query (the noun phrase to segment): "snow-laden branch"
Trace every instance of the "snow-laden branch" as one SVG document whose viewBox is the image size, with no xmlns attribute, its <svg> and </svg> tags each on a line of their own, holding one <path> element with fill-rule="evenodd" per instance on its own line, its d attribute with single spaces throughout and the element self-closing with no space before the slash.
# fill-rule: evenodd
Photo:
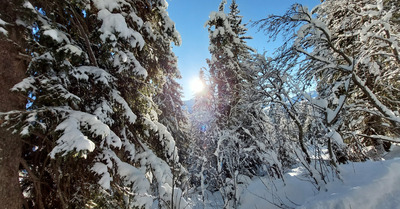
<svg viewBox="0 0 400 209">
<path fill-rule="evenodd" d="M 62 156 L 64 156 L 68 153 L 72 151 L 80 152 L 83 151 L 83 156 L 86 157 L 86 151 L 91 152 L 95 150 L 95 143 L 89 138 L 95 137 L 99 137 L 103 140 L 106 139 L 107 143 L 115 147 L 120 148 L 122 144 L 120 139 L 114 132 L 110 130 L 109 126 L 103 123 L 94 115 L 78 111 L 67 110 L 62 108 L 54 108 L 54 110 L 59 112 L 62 114 L 67 114 L 66 119 L 62 122 L 56 127 L 56 131 L 62 131 L 63 133 L 57 141 L 57 144 L 49 154 L 54 160 L 56 154 L 63 153 Z M 85 135 L 83 129 L 87 129 L 93 135 L 89 136 Z"/>
<path fill-rule="evenodd" d="M 396 143 L 400 143 L 400 138 L 398 137 L 393 137 L 382 135 L 368 135 L 364 134 L 356 133 L 352 135 L 355 135 L 363 137 L 370 138 L 376 140 L 380 140 Z"/>
<path fill-rule="evenodd" d="M 363 92 L 369 99 L 370 102 L 372 102 L 373 106 L 377 108 L 380 112 L 390 120 L 396 122 L 396 123 L 400 123 L 400 117 L 396 116 L 392 110 L 391 110 L 379 100 L 375 94 L 366 86 L 364 80 L 363 82 L 359 76 L 357 76 L 353 71 L 352 75 L 352 79 L 354 82 Z"/>
<path fill-rule="evenodd" d="M 294 43 L 294 48 L 298 51 L 315 61 L 322 62 L 332 66 L 336 65 L 335 68 L 339 70 L 342 70 L 347 73 L 351 72 L 353 82 L 361 89 L 368 98 L 371 103 L 384 115 L 391 120 L 400 123 L 400 118 L 393 113 L 387 106 L 383 104 L 373 92 L 365 83 L 355 72 L 355 64 L 356 60 L 354 60 L 344 52 L 335 47 L 333 43 L 330 38 L 332 32 L 328 28 L 324 23 L 317 19 L 310 17 L 308 12 L 304 12 L 304 9 L 298 12 L 300 13 L 292 20 L 299 21 L 304 21 L 308 23 L 302 26 L 298 31 L 296 39 Z M 327 43 L 328 48 L 339 54 L 348 64 L 348 66 L 344 65 L 336 64 L 320 56 L 315 55 L 312 53 L 308 52 L 301 47 L 301 40 L 308 35 L 316 35 L 311 32 L 310 28 L 314 28 L 314 30 L 320 30 L 328 39 L 319 39 L 318 43 L 319 42 Z M 397 52 L 397 42 L 390 37 L 389 32 L 385 29 L 387 38 L 382 37 L 375 35 L 367 34 L 371 38 L 378 38 L 387 42 L 393 47 L 393 53 Z M 328 114 L 328 123 L 332 122 L 333 115 L 337 115 L 340 109 L 339 107 L 344 105 L 343 100 L 342 100 L 341 104 L 333 113 L 337 114 Z M 382 24 L 382 20 L 378 21 L 374 21 L 371 25 L 374 25 L 378 23 Z M 368 31 L 372 26 L 370 26 L 363 29 L 364 31 Z M 320 37 L 313 37 L 318 39 Z"/>
</svg>

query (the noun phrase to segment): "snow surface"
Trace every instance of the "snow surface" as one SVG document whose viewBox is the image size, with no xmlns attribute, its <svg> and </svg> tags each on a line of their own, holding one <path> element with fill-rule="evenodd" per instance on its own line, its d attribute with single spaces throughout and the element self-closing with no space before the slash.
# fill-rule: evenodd
<svg viewBox="0 0 400 209">
<path fill-rule="evenodd" d="M 239 200 L 239 208 L 243 209 L 256 208 L 269 208 L 267 209 L 282 208 L 317 209 L 354 209 L 358 208 L 369 209 L 391 209 L 400 208 L 400 147 L 393 145 L 391 151 L 385 157 L 386 160 L 380 161 L 371 161 L 345 164 L 340 166 L 340 179 L 336 178 L 333 173 L 328 175 L 329 181 L 324 190 L 318 191 L 304 174 L 307 172 L 301 168 L 295 168 L 284 175 L 284 182 L 280 179 L 274 179 L 267 176 L 253 178 L 246 187 L 239 185 L 241 193 Z M 191 198 L 194 203 L 193 208 L 223 208 L 223 202 L 220 192 L 213 193 L 206 191 L 204 202 L 200 196 Z"/>
<path fill-rule="evenodd" d="M 331 181 L 326 185 L 327 191 L 317 191 L 310 182 L 304 181 L 304 177 L 301 176 L 302 171 L 298 169 L 291 170 L 293 171 L 285 175 L 286 187 L 283 182 L 279 180 L 275 180 L 275 185 L 270 184 L 268 179 L 258 178 L 254 179 L 247 189 L 242 193 L 241 200 L 241 208 L 279 208 L 271 203 L 279 204 L 283 203 L 287 206 L 294 208 L 320 209 L 325 208 L 339 208 L 343 209 L 348 208 L 400 208 L 400 173 L 400 158 L 394 158 L 389 160 L 376 162 L 371 161 L 358 163 L 352 163 L 340 166 L 342 181 L 336 178 L 331 178 Z M 280 197 L 281 201 L 277 198 Z"/>
</svg>

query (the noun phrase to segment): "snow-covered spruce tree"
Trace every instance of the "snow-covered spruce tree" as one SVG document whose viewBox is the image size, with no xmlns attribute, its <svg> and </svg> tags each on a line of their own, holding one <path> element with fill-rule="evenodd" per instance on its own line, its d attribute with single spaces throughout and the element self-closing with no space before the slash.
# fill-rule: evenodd
<svg viewBox="0 0 400 209">
<path fill-rule="evenodd" d="M 175 188 L 171 165 L 176 169 L 181 169 L 174 140 L 166 127 L 157 121 L 158 110 L 152 99 L 162 86 L 166 70 L 160 60 L 169 60 L 156 52 L 160 46 L 169 49 L 171 41 L 179 41 L 179 36 L 167 14 L 167 3 L 163 1 L 82 1 L 69 2 L 63 1 L 37 1 L 25 2 L 24 6 L 35 14 L 34 35 L 31 40 L 32 44 L 28 49 L 33 57 L 28 69 L 28 77 L 12 88 L 29 96 L 32 100 L 27 111 L 10 112 L 6 118 L 8 123 L 23 136 L 22 183 L 27 204 L 38 208 L 95 207 L 115 208 L 120 207 L 141 207 L 148 208 L 155 204 L 164 207 L 176 208 L 185 206 L 185 200 L 180 201 L 180 190 Z"/>
<path fill-rule="evenodd" d="M 194 97 L 194 104 L 190 118 L 191 124 L 190 129 L 194 139 L 191 142 L 190 149 L 191 155 L 189 159 L 190 165 L 188 169 L 191 174 L 190 178 L 191 186 L 200 189 L 204 199 L 206 190 L 213 192 L 217 190 L 217 184 L 218 176 L 215 165 L 217 164 L 216 158 L 214 154 L 216 142 L 212 137 L 212 127 L 215 123 L 215 104 L 213 104 L 213 92 L 210 87 L 209 83 L 206 78 L 205 72 L 202 68 L 199 72 L 199 79 L 204 87 L 202 91 L 196 93 Z"/>
<path fill-rule="evenodd" d="M 243 36 L 247 30 L 241 22 L 242 17 L 238 15 L 239 11 L 235 1 L 232 2 L 231 7 L 231 11 L 228 15 L 224 13 L 224 8 L 227 0 L 221 2 L 218 12 L 211 12 L 209 19 L 206 23 L 209 31 L 210 44 L 209 48 L 212 58 L 207 61 L 209 67 L 211 87 L 215 92 L 216 108 L 216 116 L 219 122 L 225 121 L 230 114 L 233 106 L 237 103 L 240 98 L 239 93 L 241 86 L 241 79 L 245 79 L 246 71 L 239 66 L 240 61 L 248 59 L 251 51 L 254 51 L 246 45 L 245 40 L 251 38 Z"/>
<path fill-rule="evenodd" d="M 277 161 L 276 154 L 268 142 L 264 127 L 265 119 L 263 110 L 263 105 L 257 101 L 260 95 L 256 92 L 257 86 L 256 78 L 258 73 L 252 66 L 253 59 L 252 52 L 255 52 L 246 43 L 246 39 L 251 39 L 245 35 L 247 30 L 245 26 L 242 22 L 242 18 L 239 14 L 238 6 L 234 0 L 233 0 L 230 6 L 230 11 L 227 15 L 223 10 L 227 1 L 222 1 L 217 12 L 211 12 L 209 21 L 206 22 L 209 32 L 210 44 L 209 48 L 212 58 L 207 61 L 209 66 L 211 89 L 213 93 L 215 108 L 215 123 L 211 131 L 211 139 L 214 140 L 217 146 L 214 154 L 217 158 L 216 170 L 219 178 L 217 183 L 224 200 L 224 207 L 238 207 L 239 198 L 241 186 L 245 186 L 247 180 L 251 177 L 268 171 L 280 173 L 280 165 Z M 275 165 L 276 170 L 270 168 Z"/>
<path fill-rule="evenodd" d="M 166 126 L 169 132 L 173 135 L 176 142 L 177 142 L 177 146 L 181 164 L 188 158 L 188 154 L 187 150 L 189 146 L 189 135 L 187 127 L 188 119 L 183 109 L 182 93 L 182 89 L 180 85 L 176 80 L 181 78 L 180 74 L 177 67 L 177 59 L 171 50 L 171 48 L 165 47 L 165 49 L 169 49 L 169 51 L 160 50 L 160 57 L 164 58 L 164 60 L 160 60 L 161 65 L 160 66 L 161 70 L 164 70 L 165 77 L 164 78 L 162 87 L 162 91 L 158 92 L 154 100 L 161 112 L 158 118 L 159 122 Z M 156 46 L 159 47 L 163 45 L 159 44 Z"/>
<path fill-rule="evenodd" d="M 177 143 L 177 151 L 180 157 L 168 163 L 173 170 L 173 178 L 177 180 L 172 183 L 178 183 L 178 185 L 182 185 L 186 183 L 186 170 L 182 169 L 181 165 L 187 157 L 187 152 L 185 152 L 188 146 L 187 117 L 183 109 L 182 110 L 183 103 L 181 99 L 182 97 L 181 87 L 176 80 L 181 78 L 181 77 L 177 64 L 177 58 L 172 51 L 171 42 L 174 42 L 177 46 L 181 44 L 180 36 L 177 32 L 173 23 L 166 12 L 167 3 L 163 1 L 158 2 L 159 6 L 154 8 L 155 13 L 153 16 L 153 31 L 146 42 L 149 50 L 144 62 L 149 64 L 146 68 L 154 68 L 162 73 L 158 79 L 160 79 L 155 85 L 156 88 L 154 102 L 158 106 L 159 112 L 158 121 L 165 126 L 172 135 Z M 158 23 L 162 23 L 161 27 Z"/>
<path fill-rule="evenodd" d="M 177 59 L 172 50 L 170 41 L 166 41 L 161 37 L 159 37 L 154 43 L 154 57 L 159 57 L 158 63 L 159 63 L 157 67 L 164 73 L 163 78 L 160 84 L 157 84 L 162 87 L 157 93 L 154 100 L 160 110 L 160 114 L 158 117 L 158 121 L 162 124 L 166 126 L 168 131 L 174 136 L 179 157 L 180 158 L 170 163 L 169 163 L 173 171 L 174 185 L 183 186 L 188 183 L 187 180 L 187 171 L 183 169 L 181 165 L 183 164 L 187 167 L 186 161 L 189 156 L 188 150 L 190 141 L 188 126 L 188 118 L 183 109 L 182 92 L 182 88 L 176 80 L 181 78 L 181 77 L 177 64 Z M 180 45 L 180 39 L 179 34 L 174 33 L 173 28 L 166 32 L 171 34 L 176 45 Z M 163 14 L 159 21 L 169 23 L 172 21 L 168 19 L 168 14 Z"/>
<path fill-rule="evenodd" d="M 390 1 L 356 0 L 352 1 L 325 1 L 310 12 L 307 8 L 300 5 L 295 5 L 283 16 L 272 16 L 260 22 L 262 27 L 273 37 L 284 32 L 289 40 L 280 50 L 281 67 L 287 70 L 295 71 L 297 78 L 302 80 L 305 85 L 312 85 L 314 79 L 317 83 L 318 99 L 309 101 L 324 113 L 325 137 L 332 163 L 336 164 L 336 155 L 345 146 L 343 141 L 350 144 L 350 154 L 354 159 L 359 158 L 363 159 L 365 142 L 370 141 L 377 145 L 382 146 L 382 142 L 397 142 L 399 119 L 398 108 L 395 104 L 399 99 L 399 92 L 397 87 L 399 59 L 399 49 L 397 45 L 399 40 L 398 27 L 393 17 L 396 13 L 398 5 Z M 367 153 L 367 157 L 373 157 Z"/>
</svg>

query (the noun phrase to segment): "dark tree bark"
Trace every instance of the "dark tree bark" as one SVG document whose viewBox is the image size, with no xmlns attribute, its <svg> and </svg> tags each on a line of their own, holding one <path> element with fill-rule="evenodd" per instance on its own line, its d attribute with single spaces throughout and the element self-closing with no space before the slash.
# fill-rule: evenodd
<svg viewBox="0 0 400 209">
<path fill-rule="evenodd" d="M 0 0 L 0 9 L 1 19 L 11 24 L 5 26 L 8 32 L 7 38 L 1 34 L 0 37 L 0 82 L 1 86 L 0 91 L 0 112 L 5 112 L 13 110 L 23 110 L 25 106 L 24 98 L 13 93 L 10 90 L 15 84 L 19 82 L 25 77 L 25 72 L 28 65 L 21 54 L 24 51 L 23 42 L 24 44 L 22 32 L 24 30 L 13 25 L 16 19 L 15 5 L 21 1 L 14 1 Z M 13 134 L 5 127 L 0 127 L 0 207 L 7 209 L 18 209 L 22 208 L 23 198 L 19 183 L 19 169 L 21 153 L 21 147 L 22 143 L 19 135 Z M 0 120 L 0 126 L 4 122 Z"/>
</svg>

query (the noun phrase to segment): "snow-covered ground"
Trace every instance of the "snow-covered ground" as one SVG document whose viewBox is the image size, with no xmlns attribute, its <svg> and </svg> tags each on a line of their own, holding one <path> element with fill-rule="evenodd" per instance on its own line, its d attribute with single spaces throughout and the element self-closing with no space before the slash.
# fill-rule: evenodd
<svg viewBox="0 0 400 209">
<path fill-rule="evenodd" d="M 400 147 L 394 146 L 391 152 L 388 153 L 383 161 L 370 161 L 340 165 L 340 173 L 341 179 L 334 178 L 332 174 L 328 177 L 330 182 L 320 192 L 315 188 L 308 179 L 302 176 L 303 173 L 301 169 L 294 169 L 285 175 L 284 180 L 274 180 L 263 178 L 256 178 L 251 181 L 247 188 L 243 189 L 240 198 L 240 208 L 246 209 L 255 208 L 261 209 L 266 208 L 290 208 L 313 209 L 372 209 L 400 209 Z M 205 208 L 221 208 L 223 204 L 219 194 L 208 196 L 209 200 Z M 203 204 L 199 203 L 193 208 L 203 208 Z"/>
<path fill-rule="evenodd" d="M 279 208 L 270 203 L 278 204 L 282 203 L 289 207 L 309 209 L 313 208 L 317 209 L 322 208 L 352 209 L 361 208 L 365 209 L 370 208 L 387 208 L 389 209 L 400 208 L 400 158 L 396 158 L 400 151 L 399 147 L 395 147 L 392 152 L 389 152 L 386 156 L 386 160 L 374 162 L 371 161 L 358 163 L 351 163 L 344 165 L 340 165 L 341 177 L 342 181 L 334 177 L 326 186 L 327 191 L 317 191 L 310 182 L 305 181 L 301 176 L 301 172 L 295 170 L 291 173 L 285 174 L 285 185 L 281 182 L 275 181 L 275 187 L 267 184 L 268 181 L 261 179 L 255 179 L 243 193 L 241 201 L 241 208 Z M 267 189 L 267 186 L 273 189 Z M 280 200 L 276 197 L 280 197 Z"/>
</svg>

